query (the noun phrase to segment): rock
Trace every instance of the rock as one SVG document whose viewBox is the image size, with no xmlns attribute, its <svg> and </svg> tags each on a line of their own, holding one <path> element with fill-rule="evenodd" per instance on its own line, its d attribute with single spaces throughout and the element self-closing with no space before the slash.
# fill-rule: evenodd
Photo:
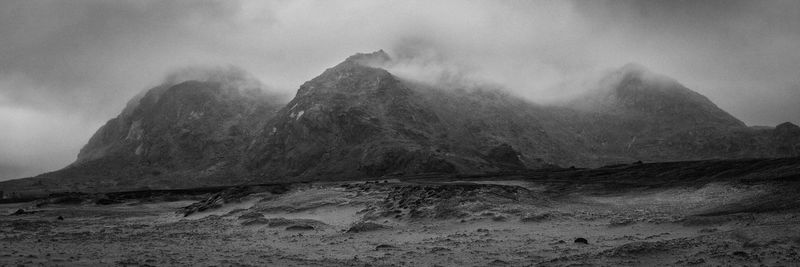
<svg viewBox="0 0 800 267">
<path fill-rule="evenodd" d="M 42 207 L 48 205 L 78 205 L 86 203 L 94 203 L 96 196 L 91 194 L 86 193 L 74 192 L 62 192 L 58 193 L 53 193 L 49 194 L 46 198 L 37 200 L 36 203 L 36 207 Z"/>
<path fill-rule="evenodd" d="M 123 202 L 107 198 L 100 198 L 96 200 L 95 199 L 95 204 L 100 205 L 109 205 L 122 203 Z"/>
<path fill-rule="evenodd" d="M 264 216 L 264 214 L 259 212 L 249 212 L 238 217 L 238 219 L 254 219 L 263 218 Z"/>
<path fill-rule="evenodd" d="M 497 259 L 487 264 L 490 266 L 505 266 L 509 264 L 508 262 L 501 260 Z"/>
<path fill-rule="evenodd" d="M 749 256 L 746 252 L 742 251 L 736 251 L 731 254 L 734 256 L 744 258 L 749 258 Z"/>
<path fill-rule="evenodd" d="M 491 161 L 495 163 L 499 166 L 512 170 L 517 169 L 524 169 L 525 165 L 520 159 L 521 154 L 511 146 L 505 143 L 497 146 L 489 150 L 487 157 L 489 161 Z"/>
<path fill-rule="evenodd" d="M 625 226 L 630 225 L 635 223 L 635 220 L 630 218 L 617 217 L 615 218 L 614 218 L 609 221 L 609 226 L 615 227 L 616 226 Z"/>
<path fill-rule="evenodd" d="M 11 214 L 9 215 L 22 215 L 30 213 L 28 212 L 27 212 L 23 209 L 18 209 L 18 210 Z"/>
<path fill-rule="evenodd" d="M 553 214 L 547 213 L 541 213 L 535 214 L 537 213 L 530 213 L 532 214 L 527 214 L 523 216 L 520 220 L 523 222 L 540 222 L 545 221 L 551 218 Z"/>
<path fill-rule="evenodd" d="M 575 239 L 574 243 L 587 244 L 588 244 L 588 240 L 584 238 L 578 238 L 576 239 Z"/>
<path fill-rule="evenodd" d="M 252 218 L 254 219 L 249 219 L 241 223 L 241 225 L 245 226 L 258 225 L 267 225 L 271 222 L 267 219 L 261 218 Z"/>
<path fill-rule="evenodd" d="M 697 259 L 691 260 L 687 262 L 687 264 L 692 265 L 702 264 L 706 262 L 705 259 L 701 258 L 699 258 Z"/>
<path fill-rule="evenodd" d="M 312 226 L 308 225 L 304 225 L 300 224 L 302 225 L 293 225 L 286 228 L 286 230 L 293 231 L 303 231 L 314 230 L 316 229 Z"/>
<path fill-rule="evenodd" d="M 684 246 L 685 244 L 678 243 L 673 240 L 666 240 L 668 241 L 648 242 L 639 241 L 625 244 L 604 252 L 604 254 L 615 257 L 628 256 L 639 256 L 647 254 L 657 253 L 670 250 L 675 248 Z"/>
<path fill-rule="evenodd" d="M 377 251 L 384 250 L 397 250 L 398 248 L 392 245 L 385 244 L 381 244 L 381 245 L 376 246 L 375 250 Z"/>
<path fill-rule="evenodd" d="M 269 218 L 271 219 L 267 219 L 269 228 L 270 227 L 276 227 L 290 225 L 294 224 L 295 222 L 292 220 L 284 218 Z"/>
<path fill-rule="evenodd" d="M 183 214 L 184 216 L 188 216 L 194 213 L 215 209 L 229 203 L 238 203 L 252 194 L 257 193 L 268 192 L 274 194 L 281 194 L 286 192 L 290 189 L 288 186 L 281 184 L 276 184 L 274 185 L 252 186 L 241 186 L 231 187 L 213 194 L 205 199 L 182 208 L 177 211 L 178 214 Z"/>
<path fill-rule="evenodd" d="M 349 233 L 358 233 L 362 232 L 375 231 L 390 228 L 387 226 L 383 225 L 372 222 L 360 222 L 350 227 L 347 231 Z"/>
<path fill-rule="evenodd" d="M 8 215 L 12 216 L 20 215 L 33 214 L 41 211 L 26 211 L 23 209 L 19 209 L 13 213 L 12 213 Z"/>
<path fill-rule="evenodd" d="M 435 247 L 430 250 L 430 253 L 436 253 L 441 252 L 450 251 L 452 250 L 447 248 L 441 247 Z"/>
<path fill-rule="evenodd" d="M 204 200 L 197 202 L 182 208 L 177 212 L 183 213 L 184 217 L 195 213 L 213 209 L 220 207 L 226 203 L 238 202 L 244 197 L 252 193 L 253 193 L 248 187 L 232 187 L 214 194 L 213 194 Z"/>
<path fill-rule="evenodd" d="M 239 208 L 235 209 L 234 209 L 228 212 L 224 215 L 222 216 L 225 217 L 233 216 L 235 215 L 247 211 L 247 209 Z M 238 218 L 241 219 L 241 217 Z"/>
</svg>

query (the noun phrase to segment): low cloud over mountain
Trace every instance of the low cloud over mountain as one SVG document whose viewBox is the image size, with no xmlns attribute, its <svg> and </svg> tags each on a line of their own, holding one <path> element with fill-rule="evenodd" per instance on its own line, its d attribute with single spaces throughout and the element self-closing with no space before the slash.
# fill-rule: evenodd
<svg viewBox="0 0 800 267">
<path fill-rule="evenodd" d="M 166 73 L 189 66 L 239 66 L 268 87 L 292 95 L 299 85 L 356 51 L 369 51 L 382 47 L 402 63 L 387 68 L 398 76 L 420 81 L 437 81 L 496 85 L 530 101 L 547 103 L 578 95 L 596 86 L 595 82 L 607 73 L 629 62 L 637 62 L 677 80 L 713 101 L 748 125 L 774 125 L 786 121 L 799 123 L 796 114 L 800 114 L 800 83 L 798 77 L 800 41 L 798 3 L 794 1 L 467 1 L 323 1 L 94 1 L 11 1 L 0 2 L 0 96 L 0 122 L 6 129 L 0 133 L 0 163 L 6 167 L 0 179 L 14 178 L 56 169 L 73 161 L 75 154 L 93 132 L 125 106 L 127 101 L 144 89 L 158 85 Z"/>
</svg>

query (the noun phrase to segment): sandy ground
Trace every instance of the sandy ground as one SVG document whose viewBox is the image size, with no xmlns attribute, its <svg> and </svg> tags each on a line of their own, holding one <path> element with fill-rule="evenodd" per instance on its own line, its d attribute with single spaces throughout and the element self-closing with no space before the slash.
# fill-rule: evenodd
<svg viewBox="0 0 800 267">
<path fill-rule="evenodd" d="M 80 265 L 161 266 L 167 265 L 216 266 L 507 266 L 627 265 L 644 266 L 662 265 L 729 266 L 800 266 L 800 212 L 793 209 L 764 212 L 719 212 L 734 204 L 774 193 L 772 186 L 711 183 L 700 186 L 599 193 L 575 191 L 554 193 L 545 185 L 522 181 L 463 181 L 434 184 L 418 184 L 390 181 L 385 183 L 336 183 L 301 185 L 284 194 L 258 193 L 228 202 L 220 207 L 186 216 L 176 211 L 194 201 L 144 203 L 137 201 L 108 205 L 83 204 L 37 206 L 33 203 L 0 205 L 0 214 L 10 214 L 20 208 L 37 213 L 0 217 L 0 265 Z M 578 238 L 586 238 L 587 244 L 573 242 Z"/>
</svg>

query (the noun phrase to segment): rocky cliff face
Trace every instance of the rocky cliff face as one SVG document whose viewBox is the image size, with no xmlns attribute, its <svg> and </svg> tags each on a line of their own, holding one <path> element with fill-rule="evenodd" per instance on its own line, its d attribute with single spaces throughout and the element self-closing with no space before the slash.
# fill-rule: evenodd
<svg viewBox="0 0 800 267">
<path fill-rule="evenodd" d="M 75 163 L 64 169 L 35 178 L 38 187 L 52 186 L 77 190 L 99 190 L 142 187 L 163 188 L 284 181 L 342 179 L 439 173 L 488 173 L 554 166 L 591 166 L 638 161 L 668 161 L 719 158 L 774 157 L 800 156 L 800 128 L 787 122 L 773 129 L 749 128 L 704 97 L 671 79 L 654 74 L 639 66 L 629 65 L 610 75 L 599 89 L 563 106 L 544 106 L 533 104 L 497 89 L 424 84 L 399 77 L 377 66 L 392 60 L 383 50 L 369 54 L 357 54 L 302 85 L 288 104 L 236 77 L 167 82 L 134 99 L 124 111 L 101 128 L 80 152 Z"/>
</svg>

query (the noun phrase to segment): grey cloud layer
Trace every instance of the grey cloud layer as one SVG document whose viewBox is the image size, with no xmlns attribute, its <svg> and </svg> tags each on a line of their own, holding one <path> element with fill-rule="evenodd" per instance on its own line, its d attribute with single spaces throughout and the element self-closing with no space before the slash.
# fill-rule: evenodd
<svg viewBox="0 0 800 267">
<path fill-rule="evenodd" d="M 423 78 L 444 73 L 457 77 L 500 84 L 534 101 L 548 101 L 585 90 L 594 76 L 629 62 L 638 62 L 657 72 L 671 76 L 703 94 L 749 124 L 773 125 L 783 121 L 799 122 L 800 101 L 800 1 L 352 1 L 156 1 L 146 0 L 124 1 L 79 0 L 71 1 L 9 1 L 0 1 L 0 123 L 10 129 L 0 133 L 0 179 L 34 174 L 61 167 L 72 161 L 79 148 L 104 121 L 119 112 L 130 97 L 162 80 L 169 71 L 191 65 L 235 65 L 247 70 L 271 88 L 292 92 L 302 83 L 351 54 L 384 49 L 409 63 L 396 69 L 399 74 Z"/>
</svg>

